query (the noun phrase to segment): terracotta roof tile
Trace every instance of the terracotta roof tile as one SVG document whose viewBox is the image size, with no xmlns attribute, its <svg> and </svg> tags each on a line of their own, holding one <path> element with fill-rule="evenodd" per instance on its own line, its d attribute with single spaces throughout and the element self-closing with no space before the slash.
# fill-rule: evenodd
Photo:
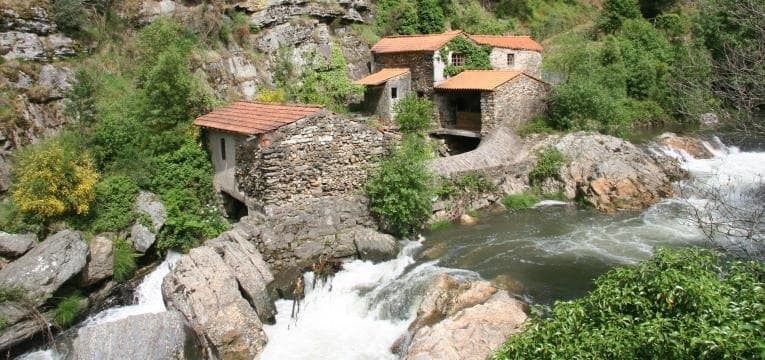
<svg viewBox="0 0 765 360">
<path fill-rule="evenodd" d="M 504 36 L 482 35 L 470 35 L 470 38 L 477 43 L 494 47 L 522 50 L 527 50 L 541 52 L 543 51 L 543 47 L 529 36 Z"/>
<path fill-rule="evenodd" d="M 375 73 L 361 79 L 354 81 L 354 84 L 363 85 L 379 85 L 384 83 L 391 78 L 409 73 L 411 71 L 407 68 L 385 68 Z"/>
<path fill-rule="evenodd" d="M 501 85 L 523 74 L 522 72 L 507 70 L 466 70 L 446 80 L 435 86 L 436 89 L 445 90 L 469 90 L 492 91 Z"/>
<path fill-rule="evenodd" d="M 384 37 L 375 44 L 371 50 L 374 53 L 390 53 L 413 52 L 433 52 L 441 48 L 458 35 L 463 32 L 459 30 L 455 30 L 439 34 L 417 35 L 395 36 Z"/>
<path fill-rule="evenodd" d="M 296 121 L 313 115 L 322 110 L 323 106 L 312 105 L 278 104 L 240 101 L 227 106 L 216 109 L 211 112 L 196 119 L 194 125 L 220 130 L 250 135 L 266 133 Z"/>
</svg>

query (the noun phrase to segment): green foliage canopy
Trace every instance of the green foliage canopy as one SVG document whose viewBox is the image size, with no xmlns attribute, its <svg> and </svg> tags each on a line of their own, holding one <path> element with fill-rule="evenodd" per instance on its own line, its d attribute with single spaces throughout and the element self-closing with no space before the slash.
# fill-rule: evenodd
<svg viewBox="0 0 765 360">
<path fill-rule="evenodd" d="M 433 106 L 430 100 L 416 96 L 415 94 L 410 94 L 397 102 L 394 107 L 394 112 L 396 113 L 395 120 L 400 130 L 405 133 L 421 133 L 427 131 L 431 125 L 433 110 Z"/>
</svg>

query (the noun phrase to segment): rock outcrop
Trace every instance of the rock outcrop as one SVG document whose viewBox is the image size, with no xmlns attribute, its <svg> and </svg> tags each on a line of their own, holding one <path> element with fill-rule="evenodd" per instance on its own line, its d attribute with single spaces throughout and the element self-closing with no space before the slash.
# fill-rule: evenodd
<svg viewBox="0 0 765 360">
<path fill-rule="evenodd" d="M 64 358 L 84 360 L 115 359 L 203 359 L 203 353 L 195 333 L 180 313 L 173 311 L 161 312 L 163 313 L 137 315 L 116 321 L 82 328 L 77 331 L 73 339 L 67 339 L 56 344 L 56 350 Z"/>
<path fill-rule="evenodd" d="M 164 205 L 156 194 L 144 191 L 141 191 L 136 199 L 135 206 L 136 213 L 145 216 L 150 220 L 148 224 L 139 220 L 135 222 L 130 231 L 130 240 L 135 250 L 144 254 L 156 241 L 157 235 L 162 228 L 167 218 L 167 213 Z"/>
<path fill-rule="evenodd" d="M 578 132 L 559 137 L 552 136 L 536 144 L 530 153 L 537 153 L 552 146 L 563 154 L 566 163 L 559 168 L 555 175 L 547 178 L 539 184 L 543 193 L 554 194 L 561 191 L 568 199 L 578 198 L 604 212 L 612 212 L 618 210 L 639 210 L 673 194 L 672 182 L 687 175 L 676 160 L 670 157 L 660 157 L 625 140 L 606 135 Z M 530 166 L 518 166 L 517 168 L 531 170 Z M 516 174 L 512 171 L 508 178 L 517 178 Z"/>
<path fill-rule="evenodd" d="M 41 305 L 64 283 L 83 269 L 86 264 L 88 252 L 88 246 L 82 239 L 79 233 L 69 230 L 64 230 L 49 237 L 23 256 L 0 270 L 0 286 L 7 288 L 24 288 L 24 295 L 27 300 L 36 305 Z"/>
<path fill-rule="evenodd" d="M 219 359 L 251 359 L 260 353 L 267 340 L 260 321 L 256 312 L 240 292 L 236 276 L 233 271 L 213 248 L 205 246 L 193 249 L 180 259 L 173 270 L 163 281 L 162 292 L 168 308 L 176 310 L 183 314 L 192 326 L 203 334 L 209 346 Z"/>
<path fill-rule="evenodd" d="M 108 234 L 102 234 L 96 236 L 88 242 L 89 253 L 87 265 L 83 271 L 82 283 L 87 286 L 100 282 L 102 280 L 109 278 L 113 275 L 113 242 Z"/>
<path fill-rule="evenodd" d="M 33 234 L 10 234 L 0 231 L 0 256 L 11 258 L 17 258 L 25 253 L 34 246 L 37 240 L 37 236 Z"/>
<path fill-rule="evenodd" d="M 410 324 L 408 334 L 403 336 L 397 343 L 399 353 L 403 355 L 403 359 L 417 360 L 434 359 L 484 359 L 500 346 L 510 335 L 519 331 L 527 317 L 524 311 L 525 304 L 512 298 L 506 291 L 497 289 L 485 281 L 461 281 L 449 275 L 444 274 L 437 277 L 430 286 L 418 310 L 416 319 Z"/>
<path fill-rule="evenodd" d="M 673 133 L 664 133 L 656 138 L 655 141 L 658 144 L 675 150 L 684 152 L 689 155 L 697 159 L 708 159 L 714 157 L 714 154 L 711 149 L 711 146 L 698 138 L 685 136 L 680 136 Z"/>
</svg>

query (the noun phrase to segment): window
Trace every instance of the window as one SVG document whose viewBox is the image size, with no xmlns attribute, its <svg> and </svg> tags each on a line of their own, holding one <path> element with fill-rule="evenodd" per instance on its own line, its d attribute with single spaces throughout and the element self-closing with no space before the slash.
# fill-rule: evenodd
<svg viewBox="0 0 765 360">
<path fill-rule="evenodd" d="M 418 98 L 423 98 L 424 96 L 425 95 L 423 91 L 417 91 L 416 93 Z"/>
<path fill-rule="evenodd" d="M 225 138 L 220 138 L 221 160 L 226 160 L 226 149 Z"/>
<path fill-rule="evenodd" d="M 507 54 L 507 65 L 509 66 L 513 66 L 514 64 L 514 54 Z"/>
<path fill-rule="evenodd" d="M 391 99 L 396 99 L 398 96 L 397 87 L 391 87 Z"/>
<path fill-rule="evenodd" d="M 452 53 L 451 56 L 451 64 L 454 66 L 464 66 L 465 59 L 464 58 L 464 54 L 458 53 Z"/>
</svg>

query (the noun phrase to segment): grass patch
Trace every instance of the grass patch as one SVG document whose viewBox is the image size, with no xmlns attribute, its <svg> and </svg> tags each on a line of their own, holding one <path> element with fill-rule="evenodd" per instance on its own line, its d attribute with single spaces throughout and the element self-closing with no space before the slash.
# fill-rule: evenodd
<svg viewBox="0 0 765 360">
<path fill-rule="evenodd" d="M 553 128 L 552 128 L 542 116 L 536 116 L 528 122 L 522 125 L 518 130 L 518 135 L 522 137 L 526 137 L 532 134 L 552 134 L 558 132 Z"/>
<path fill-rule="evenodd" d="M 535 204 L 539 201 L 539 196 L 531 192 L 523 192 L 525 193 L 517 194 L 507 195 L 502 199 L 502 203 L 505 208 L 515 210 L 531 208 Z"/>
<path fill-rule="evenodd" d="M 436 231 L 445 229 L 451 227 L 452 223 L 448 220 L 440 220 L 436 221 L 430 225 L 430 230 L 432 231 Z"/>
<path fill-rule="evenodd" d="M 136 258 L 139 256 L 134 251 L 131 244 L 126 239 L 119 238 L 114 241 L 113 248 L 113 277 L 115 281 L 121 282 L 130 279 L 136 270 Z"/>
<path fill-rule="evenodd" d="M 76 293 L 61 300 L 56 306 L 54 318 L 55 322 L 59 327 L 64 328 L 69 327 L 75 321 L 82 311 L 82 307 L 81 303 L 83 298 L 80 294 Z"/>
</svg>

